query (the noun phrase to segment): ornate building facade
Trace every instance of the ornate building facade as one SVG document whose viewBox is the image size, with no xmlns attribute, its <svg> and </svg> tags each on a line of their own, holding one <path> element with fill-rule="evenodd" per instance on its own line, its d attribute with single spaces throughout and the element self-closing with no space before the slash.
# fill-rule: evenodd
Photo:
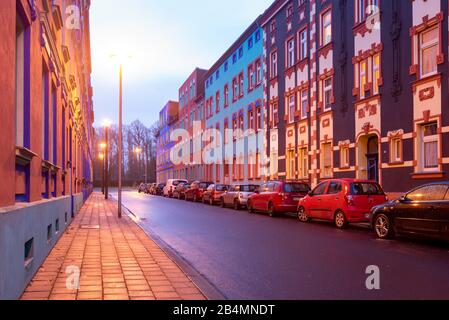
<svg viewBox="0 0 449 320">
<path fill-rule="evenodd" d="M 270 178 L 309 180 L 313 186 L 321 180 L 336 177 L 345 177 L 378 180 L 388 192 L 402 192 L 422 183 L 447 179 L 449 156 L 448 134 L 449 114 L 444 107 L 448 105 L 448 22 L 448 2 L 444 0 L 383 1 L 373 0 L 278 0 L 263 14 L 266 106 L 268 133 L 267 154 L 270 158 Z"/>
<path fill-rule="evenodd" d="M 9 276 L 0 276 L 0 299 L 17 298 L 72 219 L 92 190 L 92 125 L 94 118 L 92 98 L 89 23 L 89 0 L 38 0 L 5 0 L 0 2 L 1 68 L 0 82 L 2 89 L 0 114 L 3 124 L 0 128 L 0 176 L 2 180 L 0 187 L 0 274 Z"/>
</svg>

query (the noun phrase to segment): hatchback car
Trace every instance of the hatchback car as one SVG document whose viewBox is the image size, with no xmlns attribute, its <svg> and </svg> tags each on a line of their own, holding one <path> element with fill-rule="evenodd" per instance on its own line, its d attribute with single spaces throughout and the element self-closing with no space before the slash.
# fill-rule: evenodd
<svg viewBox="0 0 449 320">
<path fill-rule="evenodd" d="M 176 187 L 181 183 L 188 183 L 188 181 L 183 179 L 169 179 L 167 182 L 167 183 L 163 190 L 163 196 L 166 197 L 170 198 L 173 197 L 173 192 Z"/>
<path fill-rule="evenodd" d="M 214 185 L 216 184 L 211 184 L 203 194 L 202 201 L 203 203 L 207 203 L 211 205 L 215 205 L 215 204 L 219 203 L 221 195 L 225 192 L 229 190 L 230 186 L 228 185 L 220 184 Z"/>
<path fill-rule="evenodd" d="M 298 204 L 301 199 L 307 195 L 310 190 L 308 183 L 301 181 L 273 181 L 264 184 L 252 195 L 248 198 L 247 207 L 249 212 L 252 213 L 256 211 L 260 211 L 267 212 L 272 217 L 273 217 L 280 213 L 293 213 L 297 212 Z"/>
<path fill-rule="evenodd" d="M 141 183 L 138 188 L 138 193 L 142 193 L 146 191 L 147 187 L 148 186 L 144 183 Z"/>
<path fill-rule="evenodd" d="M 190 184 L 186 183 L 180 183 L 175 189 L 173 192 L 173 198 L 178 199 L 178 200 L 185 199 L 185 195 L 186 191 L 190 188 Z"/>
<path fill-rule="evenodd" d="M 194 202 L 202 201 L 204 192 L 206 191 L 208 187 L 213 184 L 210 182 L 204 182 L 196 181 L 191 184 L 191 185 L 189 189 L 185 192 L 185 200 L 187 201 L 191 200 Z"/>
<path fill-rule="evenodd" d="M 336 227 L 342 229 L 346 227 L 349 223 L 369 222 L 370 217 L 369 213 L 374 206 L 387 202 L 388 199 L 378 182 L 352 179 L 332 179 L 321 183 L 298 204 L 298 219 L 302 222 L 308 222 L 312 219 L 317 219 L 333 221 Z"/>
<path fill-rule="evenodd" d="M 163 191 L 166 185 L 163 183 L 161 183 L 157 185 L 154 190 L 154 195 L 158 196 L 162 196 L 163 195 Z"/>
<path fill-rule="evenodd" d="M 382 239 L 390 239 L 397 235 L 416 235 L 449 241 L 449 182 L 441 182 L 426 185 L 416 188 L 405 195 L 388 203 L 374 207 L 371 214 L 371 224 L 377 236 Z"/>
<path fill-rule="evenodd" d="M 244 184 L 240 185 L 234 185 L 230 187 L 230 190 L 222 194 L 220 201 L 221 206 L 224 207 L 232 206 L 235 210 L 239 210 L 243 207 L 246 207 L 249 196 L 253 195 L 259 187 L 258 185 L 247 185 Z"/>
</svg>

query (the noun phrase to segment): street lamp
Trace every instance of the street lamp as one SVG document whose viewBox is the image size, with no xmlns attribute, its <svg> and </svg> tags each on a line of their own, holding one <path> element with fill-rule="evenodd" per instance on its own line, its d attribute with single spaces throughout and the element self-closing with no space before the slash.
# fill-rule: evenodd
<svg viewBox="0 0 449 320">
<path fill-rule="evenodd" d="M 123 124 L 122 126 L 123 118 L 122 114 L 123 104 L 123 59 L 114 54 L 109 57 L 114 58 L 112 59 L 118 58 L 120 62 L 119 73 L 119 114 L 118 137 L 118 218 L 122 218 L 122 161 L 123 163 L 122 154 L 123 145 L 122 142 L 122 130 Z M 126 58 L 131 58 L 131 55 Z"/>
<path fill-rule="evenodd" d="M 134 151 L 136 154 L 138 158 L 137 161 L 138 159 L 138 168 L 139 172 L 138 173 L 140 177 L 141 161 L 142 148 L 138 147 L 137 146 L 134 150 Z M 146 179 L 145 182 L 146 184 Z"/>
</svg>

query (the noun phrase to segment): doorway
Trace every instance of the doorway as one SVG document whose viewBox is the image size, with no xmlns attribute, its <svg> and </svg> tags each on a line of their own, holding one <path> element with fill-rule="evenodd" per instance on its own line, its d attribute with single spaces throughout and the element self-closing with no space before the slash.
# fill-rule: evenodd
<svg viewBox="0 0 449 320">
<path fill-rule="evenodd" d="M 371 180 L 379 182 L 379 150 L 378 137 L 376 136 L 372 136 L 368 139 L 367 146 L 367 152 L 366 156 L 367 160 L 367 176 L 368 180 Z"/>
</svg>

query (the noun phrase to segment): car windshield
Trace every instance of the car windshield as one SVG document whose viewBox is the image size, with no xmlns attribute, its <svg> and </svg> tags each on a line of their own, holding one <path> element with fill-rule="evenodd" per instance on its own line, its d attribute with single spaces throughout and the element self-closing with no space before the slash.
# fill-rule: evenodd
<svg viewBox="0 0 449 320">
<path fill-rule="evenodd" d="M 257 190 L 258 186 L 254 185 L 243 185 L 239 187 L 241 193 L 242 192 L 255 192 Z"/>
<path fill-rule="evenodd" d="M 219 192 L 224 191 L 228 190 L 227 189 L 227 186 L 223 185 L 217 185 L 216 187 L 216 191 L 221 191 Z"/>
<path fill-rule="evenodd" d="M 307 184 L 303 183 L 285 183 L 284 186 L 283 191 L 286 193 L 306 193 L 310 191 L 311 190 L 309 186 Z"/>
<path fill-rule="evenodd" d="M 376 183 L 352 183 L 350 187 L 351 195 L 384 195 L 384 193 L 380 186 Z"/>
<path fill-rule="evenodd" d="M 202 189 L 207 189 L 209 187 L 210 183 L 200 183 L 199 187 Z"/>
</svg>

